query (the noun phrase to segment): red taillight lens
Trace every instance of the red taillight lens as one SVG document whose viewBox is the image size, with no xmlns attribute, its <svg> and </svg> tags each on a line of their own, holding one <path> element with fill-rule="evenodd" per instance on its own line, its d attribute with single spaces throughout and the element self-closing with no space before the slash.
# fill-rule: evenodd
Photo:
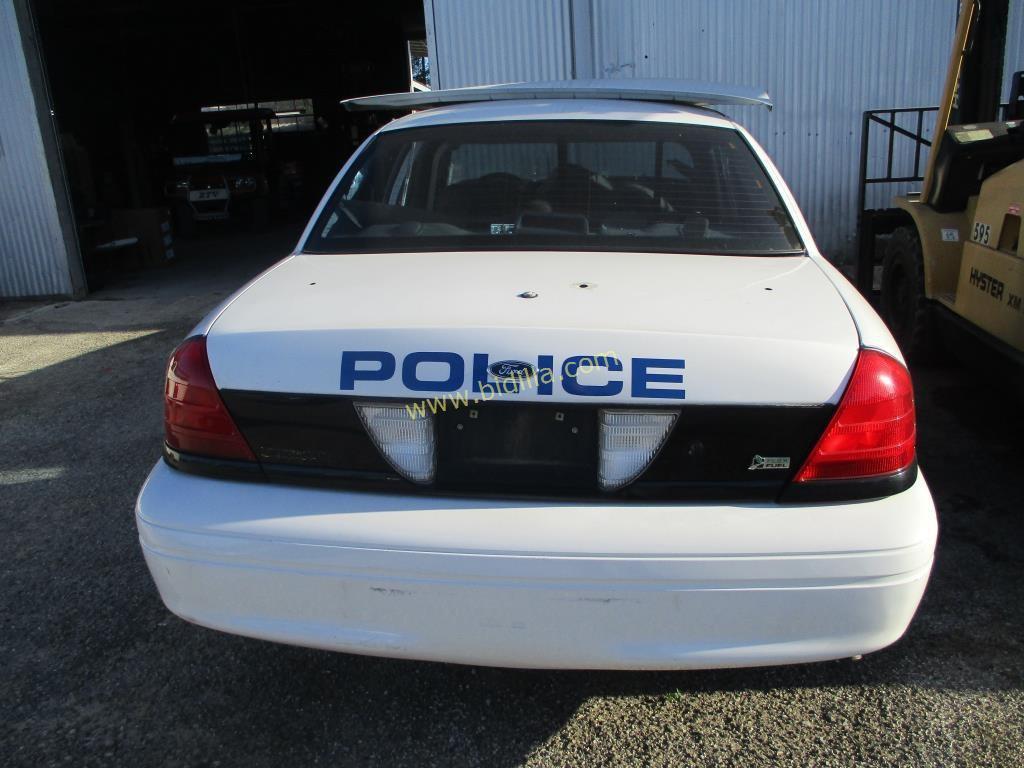
<svg viewBox="0 0 1024 768">
<path fill-rule="evenodd" d="M 193 337 L 182 343 L 173 353 L 168 363 L 165 386 L 165 438 L 168 445 L 178 451 L 212 457 L 255 461 L 256 457 L 235 425 L 218 392 L 208 361 L 205 337 Z"/>
<path fill-rule="evenodd" d="M 865 349 L 860 352 L 852 377 L 831 421 L 809 457 L 796 477 L 796 482 L 832 479 L 851 479 L 889 474 L 907 468 L 914 460 L 916 439 L 915 410 L 911 378 L 906 368 L 896 360 L 881 352 Z"/>
</svg>

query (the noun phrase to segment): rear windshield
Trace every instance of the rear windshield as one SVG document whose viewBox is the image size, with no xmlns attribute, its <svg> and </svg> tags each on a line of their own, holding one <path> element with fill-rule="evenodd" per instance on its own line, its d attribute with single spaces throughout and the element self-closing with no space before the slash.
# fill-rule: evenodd
<svg viewBox="0 0 1024 768">
<path fill-rule="evenodd" d="M 404 129 L 380 133 L 347 171 L 315 225 L 304 249 L 312 252 L 531 249 L 743 254 L 790 253 L 803 250 L 794 226 L 751 148 L 734 129 L 666 123 L 585 120 L 489 122 Z"/>
</svg>

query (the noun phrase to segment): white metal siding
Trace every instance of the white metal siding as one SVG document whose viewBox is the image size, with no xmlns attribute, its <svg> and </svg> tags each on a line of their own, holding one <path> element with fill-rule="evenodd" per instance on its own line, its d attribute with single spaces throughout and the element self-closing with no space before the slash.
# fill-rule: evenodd
<svg viewBox="0 0 1024 768">
<path fill-rule="evenodd" d="M 573 20 L 576 25 L 576 68 L 597 77 L 673 77 L 767 88 L 777 106 L 773 112 L 751 107 L 723 110 L 745 125 L 772 155 L 793 190 L 823 251 L 835 261 L 854 253 L 862 113 L 869 109 L 937 105 L 951 48 L 957 8 L 956 0 L 792 0 L 785 1 L 743 0 L 562 0 L 566 13 L 558 14 L 552 1 L 507 3 L 500 0 L 427 0 L 427 11 L 450 20 L 440 33 L 434 63 L 444 86 L 566 77 L 573 64 L 556 55 L 559 43 L 569 52 Z M 1024 24 L 1021 2 L 1013 2 L 1007 38 L 1007 67 L 1020 66 Z M 480 38 L 482 27 L 514 49 L 507 67 Z M 890 198 L 907 187 L 879 185 L 869 189 L 868 205 L 887 207 Z M 887 147 L 886 137 L 880 133 L 868 169 L 881 173 Z M 897 141 L 897 157 L 908 174 L 914 168 L 908 142 L 903 154 Z M 589 25 L 591 46 L 578 43 L 582 24 Z M 515 15 L 514 25 L 497 20 L 502 13 Z M 525 54 L 531 67 L 520 62 Z"/>
<path fill-rule="evenodd" d="M 72 292 L 66 248 L 59 221 L 26 63 L 12 0 L 0 0 L 0 105 L 0 200 L 0 296 L 66 295 Z"/>
<path fill-rule="evenodd" d="M 572 54 L 570 17 L 567 0 L 437 0 L 432 3 L 427 0 L 424 13 L 434 46 L 430 52 L 435 89 L 503 82 L 572 78 Z"/>
<path fill-rule="evenodd" d="M 955 3 L 944 0 L 858 0 L 788 0 L 784 5 L 748 0 L 717 2 L 710 0 L 643 0 L 630 4 L 631 13 L 623 19 L 623 5 L 607 0 L 594 0 L 595 69 L 606 77 L 616 72 L 639 76 L 662 76 L 766 86 L 776 105 L 774 112 L 745 108 L 724 110 L 744 124 L 773 156 L 801 206 L 820 246 L 833 260 L 852 253 L 855 242 L 861 117 L 866 108 L 929 106 L 939 98 L 955 25 Z M 886 199 L 900 189 L 873 187 L 868 204 L 887 206 Z M 888 142 L 876 141 L 871 165 L 877 172 Z"/>
<path fill-rule="evenodd" d="M 1024 70 L 1024 0 L 1011 0 L 1010 7 L 1006 43 L 1006 54 L 1004 70 L 1004 82 L 1001 95 L 1004 100 L 1008 97 L 1011 77 L 1014 72 Z"/>
</svg>

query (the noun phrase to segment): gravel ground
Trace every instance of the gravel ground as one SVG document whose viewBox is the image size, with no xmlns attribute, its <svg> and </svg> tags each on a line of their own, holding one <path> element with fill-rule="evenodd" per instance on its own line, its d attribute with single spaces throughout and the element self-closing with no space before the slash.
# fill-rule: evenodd
<svg viewBox="0 0 1024 768">
<path fill-rule="evenodd" d="M 0 762 L 4 765 L 483 765 L 863 765 L 1008 766 L 1024 764 L 1024 595 L 1022 591 L 1022 408 L 957 367 L 917 371 L 922 463 L 940 508 L 941 537 L 934 575 L 920 611 L 903 641 L 861 660 L 768 669 L 678 673 L 556 673 L 485 669 L 376 659 L 298 649 L 224 635 L 187 624 L 165 612 L 147 572 L 137 543 L 131 510 L 137 491 L 160 450 L 162 367 L 168 352 L 210 305 L 288 247 L 288 235 L 269 242 L 235 242 L 230 259 L 216 251 L 226 243 L 205 240 L 190 260 L 109 288 L 85 302 L 14 308 L 0 326 L 0 683 Z"/>
</svg>

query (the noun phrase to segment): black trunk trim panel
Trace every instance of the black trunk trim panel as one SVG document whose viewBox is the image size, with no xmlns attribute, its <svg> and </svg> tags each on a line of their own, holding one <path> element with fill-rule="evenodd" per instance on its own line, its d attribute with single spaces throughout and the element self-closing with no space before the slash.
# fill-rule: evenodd
<svg viewBox="0 0 1024 768">
<path fill-rule="evenodd" d="M 917 466 L 880 478 L 795 484 L 791 481 L 833 415 L 835 405 L 797 406 L 680 405 L 678 419 L 662 450 L 636 482 L 614 493 L 602 493 L 597 486 L 598 405 L 489 402 L 437 414 L 438 465 L 436 482 L 428 487 L 410 483 L 397 475 L 367 435 L 350 397 L 223 390 L 221 394 L 237 425 L 258 457 L 259 465 L 207 459 L 167 450 L 167 463 L 180 469 L 202 474 L 392 493 L 572 499 L 700 502 L 711 501 L 812 503 L 877 498 L 906 490 L 917 477 Z M 754 456 L 790 458 L 789 469 L 750 469 Z"/>
<path fill-rule="evenodd" d="M 394 476 L 394 471 L 380 454 L 367 433 L 350 399 L 345 397 L 222 390 L 221 395 L 235 422 L 262 464 L 288 466 L 309 470 L 344 470 L 356 473 L 378 473 Z"/>
</svg>

